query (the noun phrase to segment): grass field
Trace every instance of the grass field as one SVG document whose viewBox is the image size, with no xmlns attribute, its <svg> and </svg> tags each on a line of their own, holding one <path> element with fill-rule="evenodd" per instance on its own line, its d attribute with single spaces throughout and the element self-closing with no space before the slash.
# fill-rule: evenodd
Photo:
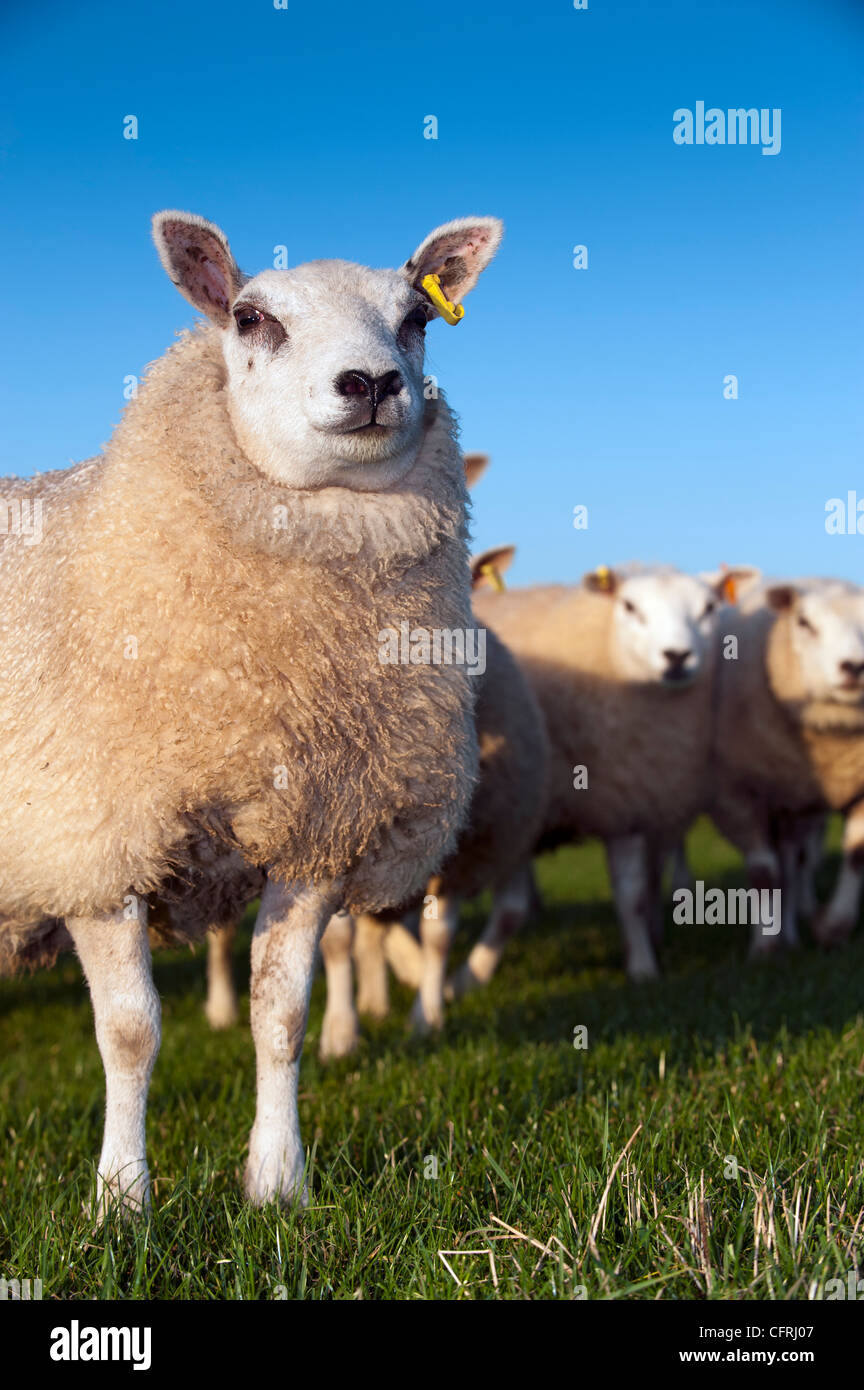
<svg viewBox="0 0 864 1390">
<path fill-rule="evenodd" d="M 103 1078 L 86 994 L 76 962 L 0 987 L 0 1117 L 0 1276 L 42 1278 L 44 1298 L 405 1298 L 806 1299 L 857 1264 L 864 1236 L 864 933 L 843 953 L 825 957 L 809 946 L 793 957 L 757 966 L 745 963 L 746 928 L 668 927 L 663 983 L 639 988 L 626 983 L 600 847 L 588 845 L 540 861 L 544 914 L 512 948 L 491 988 L 453 1007 L 443 1039 L 418 1043 L 405 1034 L 408 992 L 394 986 L 392 1018 L 365 1028 L 361 1049 L 351 1061 L 323 1066 L 317 1058 L 324 982 L 317 980 L 302 1072 L 301 1121 L 311 1163 L 312 1204 L 303 1214 L 248 1210 L 240 1195 L 245 1146 L 254 1111 L 254 1057 L 248 1025 L 248 931 L 238 944 L 236 970 L 243 992 L 243 1027 L 213 1035 L 203 1019 L 204 959 L 182 951 L 158 956 L 154 973 L 163 1001 L 163 1044 L 151 1091 L 148 1147 L 156 1194 L 151 1222 L 94 1232 L 82 1213 L 100 1143 Z M 698 876 L 724 887 L 742 882 L 739 862 L 706 824 L 691 835 L 691 861 Z M 455 953 L 461 959 L 482 917 L 477 904 Z M 574 1027 L 588 1028 L 588 1049 L 573 1047 Z"/>
</svg>

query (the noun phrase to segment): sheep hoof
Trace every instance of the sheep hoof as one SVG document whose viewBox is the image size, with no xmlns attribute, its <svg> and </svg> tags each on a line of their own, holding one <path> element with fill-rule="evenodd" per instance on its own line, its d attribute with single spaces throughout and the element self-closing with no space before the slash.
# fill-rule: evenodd
<svg viewBox="0 0 864 1390">
<path fill-rule="evenodd" d="M 358 991 L 357 1002 L 358 1013 L 377 1019 L 382 1019 L 388 1016 L 389 1010 L 389 1000 L 374 993 Z"/>
<path fill-rule="evenodd" d="M 212 1000 L 208 998 L 204 1009 L 207 1020 L 211 1028 L 218 1031 L 227 1029 L 237 1024 L 238 1020 L 238 1009 L 235 1001 L 227 999 L 216 999 Z"/>
<path fill-rule="evenodd" d="M 149 1174 L 146 1170 L 130 1183 L 124 1184 L 119 1175 L 124 1165 L 118 1165 L 118 1174 L 106 1180 L 100 1175 L 97 1180 L 96 1197 L 84 1203 L 84 1212 L 87 1219 L 93 1223 L 94 1232 L 98 1231 L 109 1218 L 131 1221 L 149 1217 L 151 1209 Z"/>
<path fill-rule="evenodd" d="M 416 1036 L 421 1037 L 428 1036 L 440 1031 L 444 1025 L 444 1015 L 442 1009 L 431 1009 L 425 1008 L 421 997 L 418 995 L 412 1008 L 410 1019 L 411 1032 Z"/>
<path fill-rule="evenodd" d="M 358 1032 L 356 1018 L 351 1015 L 325 1013 L 319 1047 L 319 1057 L 323 1060 L 337 1059 L 350 1055 L 358 1046 Z"/>
<path fill-rule="evenodd" d="M 304 1180 L 305 1170 L 303 1159 L 291 1158 L 280 1149 L 261 1153 L 254 1140 L 250 1144 L 250 1151 L 245 1170 L 244 1185 L 246 1197 L 253 1206 L 260 1207 L 273 1203 L 285 1206 L 307 1207 L 309 1203 L 308 1187 Z"/>
</svg>

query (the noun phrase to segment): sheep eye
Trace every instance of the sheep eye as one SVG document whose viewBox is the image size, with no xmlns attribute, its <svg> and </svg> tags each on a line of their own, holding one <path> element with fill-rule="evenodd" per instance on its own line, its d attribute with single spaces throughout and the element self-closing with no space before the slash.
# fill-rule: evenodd
<svg viewBox="0 0 864 1390">
<path fill-rule="evenodd" d="M 706 605 L 705 609 L 702 616 L 704 618 L 710 616 L 715 610 L 716 606 L 716 602 L 712 600 L 709 600 Z"/>
<path fill-rule="evenodd" d="M 623 607 L 628 613 L 635 614 L 637 610 L 635 605 L 628 599 L 623 599 Z"/>
<path fill-rule="evenodd" d="M 260 311 L 249 305 L 243 305 L 234 309 L 234 316 L 238 329 L 241 333 L 264 321 L 264 314 Z"/>
<path fill-rule="evenodd" d="M 419 306 L 410 312 L 402 324 L 403 328 L 416 328 L 424 333 L 428 322 L 427 313 L 424 307 Z"/>
<path fill-rule="evenodd" d="M 814 628 L 807 618 L 802 615 L 797 618 L 797 625 L 801 628 L 811 632 L 815 632 Z"/>
</svg>

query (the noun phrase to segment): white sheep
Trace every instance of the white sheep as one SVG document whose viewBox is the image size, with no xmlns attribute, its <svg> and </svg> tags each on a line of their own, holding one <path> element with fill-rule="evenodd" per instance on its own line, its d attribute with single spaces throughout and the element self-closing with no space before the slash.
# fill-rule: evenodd
<svg viewBox="0 0 864 1390">
<path fill-rule="evenodd" d="M 733 621 L 739 659 L 722 663 L 715 745 L 716 781 L 711 812 L 720 830 L 744 853 L 754 887 L 781 891 L 782 933 L 766 932 L 756 923 L 751 947 L 756 955 L 771 952 L 779 944 L 797 944 L 802 859 L 813 852 L 811 843 L 828 808 L 846 812 L 843 867 L 835 895 L 825 912 L 814 917 L 815 938 L 827 943 L 846 937 L 856 921 L 864 847 L 864 590 L 845 582 L 820 579 L 765 585 L 760 600 L 742 608 Z"/>
<path fill-rule="evenodd" d="M 418 891 L 452 846 L 466 810 L 476 768 L 472 678 L 466 666 L 391 662 L 381 639 L 401 627 L 462 633 L 471 626 L 464 473 L 445 400 L 424 399 L 424 328 L 440 306 L 461 301 L 495 253 L 502 227 L 492 218 L 462 219 L 432 232 L 400 270 L 373 270 L 337 260 L 245 277 L 220 230 L 198 216 L 166 211 L 154 219 L 154 238 L 168 275 L 210 324 L 185 336 L 152 367 L 102 456 L 62 473 L 6 482 L 6 494 L 42 506 L 44 539 L 29 546 L 7 535 L 0 560 L 0 798 L 5 820 L 0 865 L 0 962 L 8 969 L 74 942 L 89 982 L 108 1089 L 98 1209 L 118 1198 L 135 1209 L 149 1201 L 144 1132 L 147 1088 L 159 1045 L 160 1005 L 152 983 L 146 921 L 148 894 L 212 900 L 214 880 L 233 879 L 232 855 L 267 874 L 252 947 L 252 1025 L 257 1055 L 258 1101 L 246 1173 L 246 1192 L 254 1202 L 304 1195 L 304 1159 L 296 1108 L 298 1068 L 318 937 L 336 907 L 370 911 Z"/>
<path fill-rule="evenodd" d="M 651 979 L 659 973 L 655 951 L 662 929 L 661 877 L 664 858 L 707 802 L 713 679 L 716 656 L 717 615 L 730 581 L 751 571 L 734 569 L 716 577 L 692 577 L 673 569 L 602 570 L 587 575 L 582 586 L 544 586 L 475 596 L 475 612 L 511 649 L 528 677 L 546 718 L 551 747 L 549 793 L 539 847 L 585 836 L 599 836 L 606 848 L 614 897 L 623 934 L 628 974 L 635 980 Z M 489 928 L 451 984 L 454 994 L 492 977 L 505 941 Z"/>
</svg>

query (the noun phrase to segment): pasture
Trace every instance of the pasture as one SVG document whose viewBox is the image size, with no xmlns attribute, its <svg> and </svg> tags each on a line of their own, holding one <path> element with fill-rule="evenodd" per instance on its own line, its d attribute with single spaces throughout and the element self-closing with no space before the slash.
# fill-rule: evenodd
<svg viewBox="0 0 864 1390">
<path fill-rule="evenodd" d="M 860 930 L 846 951 L 827 956 L 810 947 L 775 962 L 747 965 L 745 928 L 667 927 L 664 980 L 656 987 L 627 984 L 601 849 L 590 843 L 538 861 L 544 910 L 511 948 L 490 987 L 452 1006 L 443 1038 L 417 1042 L 405 1033 L 410 994 L 394 984 L 391 1018 L 365 1027 L 361 1048 L 349 1061 L 323 1066 L 316 1055 L 323 1005 L 323 977 L 317 979 L 301 1075 L 300 1126 L 310 1152 L 311 1206 L 299 1214 L 247 1207 L 241 1194 L 245 1147 L 254 1111 L 254 1054 L 248 1027 L 248 916 L 234 956 L 243 1018 L 237 1030 L 215 1035 L 203 1018 L 204 956 L 180 950 L 155 956 L 155 980 L 163 1002 L 163 1043 L 151 1090 L 147 1147 L 155 1184 L 152 1220 L 95 1232 L 83 1213 L 100 1141 L 104 1084 L 87 993 L 72 957 L 41 976 L 0 982 L 0 1110 L 5 1118 L 0 1169 L 0 1275 L 42 1278 L 44 1298 L 288 1299 L 572 1299 L 740 1299 L 807 1299 L 854 1266 L 864 1224 L 864 938 Z M 704 821 L 690 835 L 690 858 L 696 877 L 725 887 L 744 883 L 741 863 Z M 453 952 L 458 964 L 482 924 L 483 901 L 474 905 Z M 831 853 L 819 885 L 823 897 L 837 860 Z M 587 1049 L 573 1047 L 578 1025 L 587 1027 Z"/>
</svg>

